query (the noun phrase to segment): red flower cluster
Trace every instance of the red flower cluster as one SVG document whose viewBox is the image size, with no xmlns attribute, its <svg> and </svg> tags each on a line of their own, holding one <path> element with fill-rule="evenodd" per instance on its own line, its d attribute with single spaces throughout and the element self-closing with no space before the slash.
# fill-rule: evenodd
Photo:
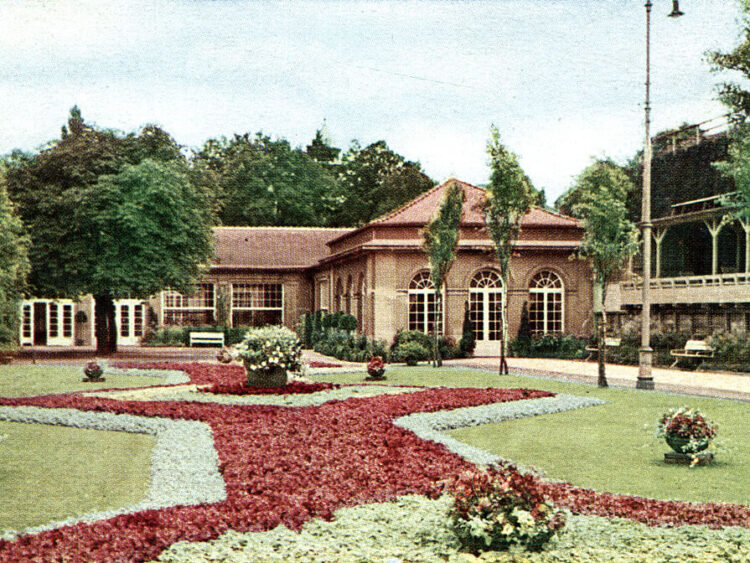
<svg viewBox="0 0 750 563">
<path fill-rule="evenodd" d="M 706 439 L 712 439 L 716 433 L 716 426 L 705 418 L 699 411 L 685 408 L 675 411 L 671 411 L 663 415 L 659 422 L 660 432 L 666 435 L 673 435 L 685 438 Z"/>
<path fill-rule="evenodd" d="M 457 475 L 473 466 L 441 445 L 419 439 L 415 434 L 392 424 L 393 419 L 414 412 L 430 412 L 552 395 L 542 391 L 519 389 L 471 389 L 429 388 L 413 393 L 359 398 L 329 402 L 317 407 L 236 406 L 168 401 L 124 401 L 73 394 L 18 398 L 0 398 L 0 405 L 33 405 L 205 421 L 211 426 L 227 491 L 227 500 L 212 504 L 151 510 L 91 523 L 84 523 L 22 537 L 14 541 L 0 540 L 0 561 L 148 561 L 176 541 L 204 541 L 215 538 L 227 530 L 250 531 L 270 530 L 281 523 L 296 530 L 313 517 L 329 518 L 339 507 L 390 500 L 410 492 L 435 497 L 443 491 L 439 483 L 448 476 Z M 558 482 L 538 484 L 560 506 L 569 506 L 574 512 L 633 518 L 650 524 L 673 523 L 750 526 L 750 506 L 656 501 L 589 491 Z M 131 366 L 184 370 L 195 384 L 228 384 L 244 382 L 244 372 L 240 366 L 167 363 Z M 509 478 L 517 478 L 513 467 L 502 468 Z"/>
<path fill-rule="evenodd" d="M 367 368 L 368 374 L 372 377 L 379 377 L 383 376 L 385 369 L 385 363 L 380 356 L 374 356 L 369 362 Z"/>
<path fill-rule="evenodd" d="M 214 384 L 210 387 L 204 388 L 199 388 L 199 391 L 217 394 L 242 395 L 276 395 L 299 394 L 307 394 L 339 388 L 341 385 L 324 382 L 308 383 L 296 381 L 283 386 L 265 388 L 249 387 L 243 383 L 239 384 Z"/>
</svg>

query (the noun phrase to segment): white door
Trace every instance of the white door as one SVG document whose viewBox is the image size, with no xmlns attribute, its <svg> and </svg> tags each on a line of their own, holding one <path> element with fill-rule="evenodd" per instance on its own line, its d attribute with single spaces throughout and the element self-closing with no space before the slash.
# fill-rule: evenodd
<svg viewBox="0 0 750 563">
<path fill-rule="evenodd" d="M 52 346 L 74 346 L 73 302 L 68 300 L 46 301 L 46 322 L 47 340 L 46 344 Z"/>
<path fill-rule="evenodd" d="M 502 310 L 503 296 L 502 281 L 499 275 L 492 270 L 483 270 L 476 274 L 472 280 L 470 288 L 470 317 L 476 343 L 474 356 L 498 356 L 500 352 L 500 342 L 502 331 Z"/>
<path fill-rule="evenodd" d="M 143 334 L 144 324 L 144 306 L 140 300 L 126 299 L 115 301 L 116 325 L 118 328 L 118 344 L 125 345 L 138 345 Z"/>
</svg>

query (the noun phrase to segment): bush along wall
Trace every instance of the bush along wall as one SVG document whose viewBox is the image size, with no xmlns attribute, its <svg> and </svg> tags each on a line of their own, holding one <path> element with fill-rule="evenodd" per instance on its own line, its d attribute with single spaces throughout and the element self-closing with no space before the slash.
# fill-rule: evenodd
<svg viewBox="0 0 750 563">
<path fill-rule="evenodd" d="M 148 331 L 144 336 L 142 344 L 152 346 L 188 346 L 190 332 L 223 332 L 225 336 L 225 344 L 228 346 L 241 342 L 249 329 L 248 327 L 194 326 L 175 327 L 158 328 Z"/>
<path fill-rule="evenodd" d="M 556 358 L 563 359 L 584 359 L 588 354 L 585 349 L 587 344 L 587 340 L 570 335 L 555 335 L 549 334 L 541 337 L 530 337 L 525 335 L 521 335 L 510 343 L 510 355 L 520 357 Z"/>
<path fill-rule="evenodd" d="M 419 362 L 428 360 L 432 357 L 433 337 L 419 331 L 410 331 L 402 329 L 396 333 L 391 347 L 389 360 L 393 363 L 405 362 L 409 365 L 415 365 Z M 447 359 L 465 357 L 471 354 L 451 338 L 440 336 L 438 340 L 441 357 Z"/>
</svg>

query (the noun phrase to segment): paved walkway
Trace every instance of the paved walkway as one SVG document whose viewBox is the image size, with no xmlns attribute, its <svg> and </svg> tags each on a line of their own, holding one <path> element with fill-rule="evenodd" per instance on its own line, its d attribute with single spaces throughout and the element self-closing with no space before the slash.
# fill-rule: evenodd
<svg viewBox="0 0 750 563">
<path fill-rule="evenodd" d="M 660 368 L 653 368 L 652 373 L 656 390 L 735 399 L 750 401 L 750 374 L 745 374 L 730 372 L 707 372 Z M 589 361 L 528 358 L 508 358 L 509 372 L 524 373 L 595 384 L 598 376 L 598 363 Z M 638 366 L 607 364 L 606 369 L 607 380 L 610 385 L 635 388 L 638 372 Z M 484 357 L 453 360 L 445 360 L 444 365 L 469 367 L 496 370 L 500 359 Z"/>
<path fill-rule="evenodd" d="M 654 367 L 653 374 L 656 390 L 750 401 L 750 374 L 727 372 L 698 372 Z M 513 372 L 595 384 L 597 380 L 597 363 L 577 360 L 540 359 L 534 358 L 508 358 L 509 369 Z M 217 348 L 159 347 L 130 347 L 122 346 L 112 360 L 157 361 L 192 361 L 211 362 L 216 361 Z M 74 348 L 34 347 L 24 348 L 20 357 L 14 358 L 14 363 L 65 364 L 81 365 L 85 361 L 96 357 L 95 348 Z M 610 385 L 634 388 L 639 367 L 607 364 L 607 378 Z M 498 366 L 498 358 L 482 357 L 444 361 L 445 366 L 459 366 L 495 370 Z M 304 350 L 304 360 L 342 365 L 342 370 L 364 369 L 364 364 L 347 362 L 325 356 L 309 350 Z"/>
</svg>

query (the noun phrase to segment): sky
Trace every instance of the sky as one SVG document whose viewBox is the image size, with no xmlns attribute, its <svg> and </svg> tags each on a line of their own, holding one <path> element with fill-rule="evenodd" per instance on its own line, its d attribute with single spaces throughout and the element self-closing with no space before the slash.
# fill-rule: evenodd
<svg viewBox="0 0 750 563">
<path fill-rule="evenodd" d="M 595 156 L 623 161 L 633 156 L 644 143 L 645 15 L 644 0 L 276 0 L 126 0 L 0 0 L 0 155 L 17 148 L 30 152 L 57 137 L 74 103 L 80 107 L 87 123 L 131 132 L 150 122 L 164 127 L 180 144 L 197 149 L 209 138 L 258 131 L 304 148 L 324 122 L 333 144 L 344 149 L 356 138 L 363 146 L 383 138 L 393 150 L 419 163 L 436 182 L 451 176 L 480 185 L 488 180 L 486 144 L 493 123 L 537 188 L 546 188 L 548 201 L 554 201 Z M 652 0 L 652 132 L 711 119 L 727 111 L 716 99 L 716 85 L 731 76 L 713 73 L 704 55 L 711 50 L 729 51 L 741 41 L 740 11 L 735 0 L 682 0 L 683 18 L 668 18 L 672 1 Z"/>
</svg>

